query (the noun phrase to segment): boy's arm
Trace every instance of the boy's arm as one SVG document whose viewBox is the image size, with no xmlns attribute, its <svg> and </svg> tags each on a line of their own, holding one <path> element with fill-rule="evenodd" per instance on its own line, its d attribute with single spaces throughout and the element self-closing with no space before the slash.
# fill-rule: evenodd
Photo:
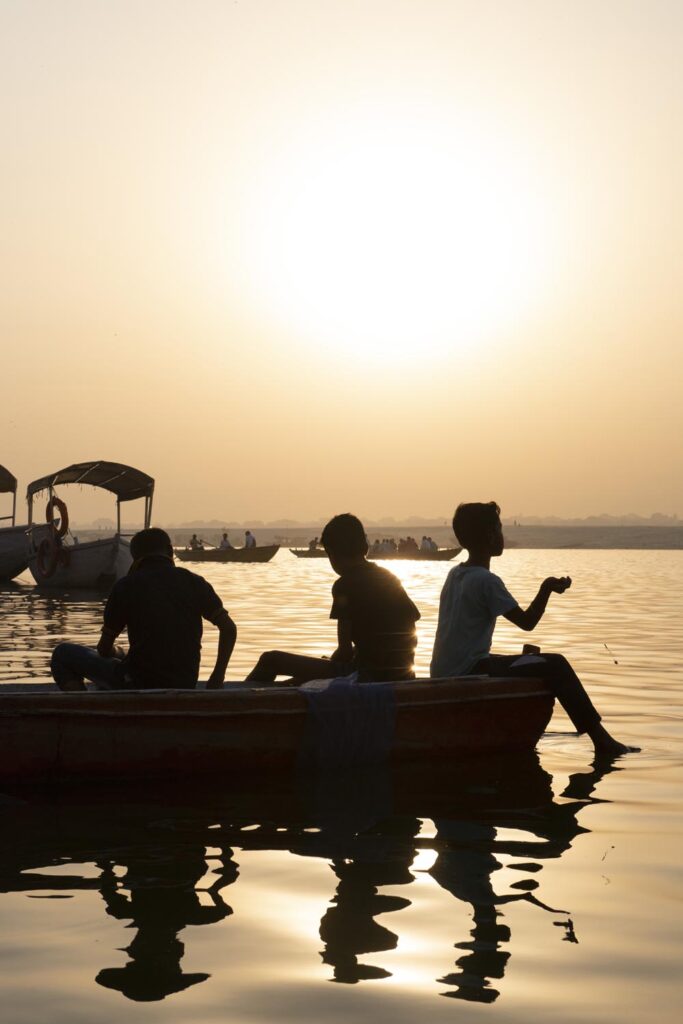
<svg viewBox="0 0 683 1024">
<path fill-rule="evenodd" d="M 562 593 L 571 586 L 571 579 L 567 577 L 558 578 L 554 577 L 549 577 L 542 582 L 537 595 L 526 610 L 518 606 L 503 614 L 505 618 L 524 631 L 532 631 L 541 619 L 546 609 L 551 593 Z"/>
<path fill-rule="evenodd" d="M 114 645 L 116 640 L 126 627 L 127 619 L 125 604 L 122 594 L 122 588 L 119 581 L 113 588 L 105 606 L 100 637 L 97 646 L 97 652 L 101 657 L 108 658 L 119 656 L 119 652 Z"/>
<path fill-rule="evenodd" d="M 207 683 L 207 689 L 222 687 L 227 667 L 236 642 L 237 632 L 236 625 L 226 610 L 222 609 L 211 620 L 217 627 L 219 631 L 219 640 L 216 663 Z"/>
<path fill-rule="evenodd" d="M 337 623 L 338 643 L 337 648 L 331 656 L 331 660 L 338 661 L 351 662 L 353 655 L 353 650 L 351 620 L 345 619 L 338 619 Z"/>
</svg>

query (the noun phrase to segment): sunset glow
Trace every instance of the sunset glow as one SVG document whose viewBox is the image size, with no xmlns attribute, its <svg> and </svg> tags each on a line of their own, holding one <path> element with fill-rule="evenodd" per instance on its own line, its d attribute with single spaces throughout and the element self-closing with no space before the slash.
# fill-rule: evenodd
<svg viewBox="0 0 683 1024">
<path fill-rule="evenodd" d="M 351 108 L 329 113 L 322 131 L 297 134 L 276 152 L 255 182 L 251 198 L 254 231 L 246 252 L 256 303 L 259 296 L 269 316 L 320 348 L 350 352 L 371 364 L 412 357 L 417 347 L 426 358 L 467 351 L 500 327 L 508 327 L 534 302 L 547 283 L 555 244 L 542 193 L 514 142 L 445 111 L 442 118 L 408 107 L 394 106 L 372 112 Z"/>
</svg>

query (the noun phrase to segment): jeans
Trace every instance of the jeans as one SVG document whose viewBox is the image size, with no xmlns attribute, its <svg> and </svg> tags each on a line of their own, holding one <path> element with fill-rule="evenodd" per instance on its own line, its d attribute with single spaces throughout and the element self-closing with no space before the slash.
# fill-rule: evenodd
<svg viewBox="0 0 683 1024">
<path fill-rule="evenodd" d="M 114 658 L 103 658 L 93 648 L 71 643 L 61 643 L 54 649 L 51 660 L 51 670 L 53 678 L 58 687 L 76 682 L 81 684 L 85 678 L 96 683 L 103 689 L 120 689 L 125 688 L 124 670 L 121 660 Z"/>
<path fill-rule="evenodd" d="M 562 655 L 542 653 L 540 656 L 544 661 L 515 667 L 513 663 L 519 659 L 520 655 L 489 655 L 470 670 L 471 674 L 486 674 L 493 677 L 530 677 L 544 680 L 571 720 L 578 734 L 589 732 L 600 722 L 601 718 L 580 680 L 567 660 Z"/>
</svg>

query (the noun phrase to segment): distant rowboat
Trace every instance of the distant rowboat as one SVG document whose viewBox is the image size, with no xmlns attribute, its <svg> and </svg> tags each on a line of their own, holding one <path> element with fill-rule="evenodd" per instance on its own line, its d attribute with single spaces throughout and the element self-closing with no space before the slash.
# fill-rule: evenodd
<svg viewBox="0 0 683 1024">
<path fill-rule="evenodd" d="M 306 695 L 297 687 L 259 687 L 245 683 L 226 684 L 223 690 L 176 690 L 59 692 L 55 687 L 26 683 L 0 686 L 0 781 L 26 783 L 69 779 L 83 782 L 111 780 L 193 779 L 200 775 L 228 779 L 230 770 L 294 769 L 312 735 L 321 738 L 340 715 L 339 705 L 327 709 L 327 719 L 312 714 Z M 390 687 L 395 713 L 385 749 L 392 762 L 417 760 L 439 764 L 448 759 L 506 751 L 532 751 L 553 713 L 553 696 L 541 680 L 464 677 L 439 680 L 418 680 L 359 686 L 364 691 Z M 341 717 L 354 736 L 366 729 L 367 706 L 350 703 Z M 372 745 L 352 753 L 360 765 L 373 757 Z"/>
<path fill-rule="evenodd" d="M 251 563 L 262 563 L 270 561 L 279 549 L 279 545 L 263 545 L 252 547 L 230 548 L 225 549 L 219 548 L 176 548 L 174 552 L 176 558 L 182 561 L 224 563 L 234 562 Z"/>
<path fill-rule="evenodd" d="M 436 561 L 449 561 L 462 551 L 461 547 L 439 549 L 435 551 L 427 551 L 405 552 L 401 551 L 381 552 L 369 552 L 367 558 L 374 560 L 405 560 Z M 299 558 L 328 558 L 323 548 L 306 549 L 289 548 L 290 552 Z"/>
</svg>

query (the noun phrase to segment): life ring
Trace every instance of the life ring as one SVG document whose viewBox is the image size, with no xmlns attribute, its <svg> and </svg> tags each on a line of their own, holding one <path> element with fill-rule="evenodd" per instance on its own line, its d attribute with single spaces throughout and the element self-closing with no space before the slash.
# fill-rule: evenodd
<svg viewBox="0 0 683 1024">
<path fill-rule="evenodd" d="M 69 527 L 69 520 L 67 506 L 63 500 L 53 495 L 49 500 L 46 507 L 46 519 L 47 523 L 53 526 L 57 536 L 61 538 L 65 536 Z M 59 527 L 55 526 L 54 519 L 55 508 L 59 514 Z"/>
<path fill-rule="evenodd" d="M 62 548 L 53 530 L 48 535 L 41 540 L 36 553 L 36 564 L 39 576 L 45 579 L 49 578 L 55 573 Z"/>
</svg>

